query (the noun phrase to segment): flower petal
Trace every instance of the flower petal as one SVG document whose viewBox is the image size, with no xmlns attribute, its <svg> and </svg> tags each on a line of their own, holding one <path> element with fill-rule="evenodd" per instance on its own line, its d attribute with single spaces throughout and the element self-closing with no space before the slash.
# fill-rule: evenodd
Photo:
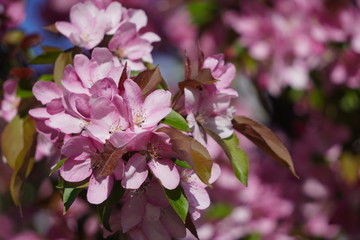
<svg viewBox="0 0 360 240">
<path fill-rule="evenodd" d="M 86 123 L 82 120 L 65 113 L 58 113 L 60 114 L 51 115 L 50 119 L 46 121 L 46 124 L 50 127 L 57 129 L 66 134 L 79 133 L 81 132 L 84 127 Z"/>
<path fill-rule="evenodd" d="M 96 179 L 94 175 L 92 175 L 89 182 L 89 185 L 87 193 L 87 199 L 90 203 L 95 204 L 99 204 L 106 200 L 109 196 L 111 192 L 113 185 L 114 181 L 113 176 L 107 176 Z"/>
<path fill-rule="evenodd" d="M 145 214 L 145 210 L 146 200 L 144 195 L 141 191 L 137 191 L 129 196 L 129 198 L 124 202 L 121 213 L 121 219 L 122 231 L 125 233 L 137 225 L 141 222 Z"/>
<path fill-rule="evenodd" d="M 148 165 L 154 176 L 158 178 L 163 186 L 166 188 L 171 190 L 176 188 L 179 185 L 180 179 L 179 173 L 175 165 L 171 160 L 165 159 L 153 159 L 148 162 Z"/>
<path fill-rule="evenodd" d="M 145 112 L 146 118 L 145 122 L 142 125 L 143 128 L 151 128 L 155 126 L 165 117 L 171 112 L 171 94 L 169 91 L 161 90 L 156 90 L 146 97 L 143 107 Z"/>
<path fill-rule="evenodd" d="M 86 179 L 87 178 L 92 174 L 91 160 L 89 159 L 82 161 L 74 160 L 70 159 L 66 161 L 65 162 L 60 169 L 60 174 L 63 179 L 70 182 L 79 182 Z"/>
<path fill-rule="evenodd" d="M 146 157 L 147 156 L 136 153 L 129 160 L 126 165 L 124 176 L 122 181 L 122 185 L 124 188 L 131 189 L 138 189 L 143 183 L 146 179 L 148 175 L 148 172 L 146 162 Z"/>
<path fill-rule="evenodd" d="M 50 102 L 54 99 L 59 98 L 61 98 L 63 94 L 63 91 L 61 87 L 55 83 L 53 82 L 52 82 L 39 81 L 35 83 L 33 89 L 32 88 L 33 93 L 37 100 L 38 100 L 44 105 Z"/>
</svg>

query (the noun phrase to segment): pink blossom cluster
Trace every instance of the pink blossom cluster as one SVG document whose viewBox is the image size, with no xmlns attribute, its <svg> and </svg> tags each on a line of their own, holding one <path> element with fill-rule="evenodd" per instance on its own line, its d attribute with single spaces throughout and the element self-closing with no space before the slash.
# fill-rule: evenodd
<svg viewBox="0 0 360 240">
<path fill-rule="evenodd" d="M 213 84 L 204 86 L 200 89 L 196 88 L 184 88 L 184 100 L 185 110 L 187 114 L 187 120 L 191 129 L 192 129 L 194 138 L 204 145 L 206 145 L 206 134 L 199 124 L 213 131 L 222 138 L 228 138 L 233 134 L 233 130 L 231 121 L 235 111 L 234 107 L 231 106 L 231 99 L 236 98 L 238 95 L 236 91 L 230 87 L 231 82 L 235 77 L 236 74 L 234 65 L 230 63 L 225 64 L 224 57 L 221 53 L 210 57 L 206 58 L 202 65 L 202 69 L 210 69 L 213 77 L 219 80 Z"/>
<path fill-rule="evenodd" d="M 74 45 L 88 49 L 92 49 L 103 42 L 105 35 L 112 36 L 108 44 L 108 48 L 118 56 L 122 60 L 126 59 L 129 67 L 133 70 L 145 70 L 144 62 L 152 63 L 152 59 L 151 52 L 153 48 L 152 43 L 160 40 L 159 36 L 152 32 L 147 32 L 143 33 L 142 30 L 147 24 L 147 16 L 143 10 L 135 9 L 127 9 L 118 2 L 106 1 L 89 1 L 91 0 L 75 4 L 70 11 L 70 22 L 59 21 L 55 23 L 56 29 L 71 41 Z"/>
<path fill-rule="evenodd" d="M 336 60 L 337 50 L 328 45 L 334 43 L 348 43 L 350 47 L 349 51 L 358 52 L 359 37 L 356 25 L 359 21 L 358 11 L 351 2 L 319 0 L 315 1 L 293 1 L 273 0 L 270 5 L 256 1 L 247 1 L 241 2 L 241 11 L 230 10 L 224 16 L 224 20 L 239 36 L 238 41 L 240 45 L 248 50 L 248 54 L 260 63 L 261 67 L 257 77 L 261 85 L 273 95 L 278 95 L 283 88 L 289 86 L 295 89 L 307 89 L 311 88 L 310 72 Z M 358 80 L 350 80 L 355 77 L 356 69 L 347 62 L 342 61 L 335 66 L 330 77 L 331 81 L 337 84 L 346 82 L 345 78 L 350 79 L 348 85 L 354 87 L 358 86 Z M 350 58 L 349 54 L 344 53 L 344 58 Z"/>
<path fill-rule="evenodd" d="M 175 215 L 168 202 L 158 205 L 159 198 L 166 196 L 161 188 L 173 190 L 181 186 L 189 202 L 189 211 L 193 219 L 199 218 L 200 211 L 208 207 L 210 202 L 206 189 L 207 185 L 200 180 L 193 169 L 186 169 L 175 164 L 174 159 L 186 160 L 173 150 L 171 139 L 166 133 L 157 130 L 170 127 L 160 122 L 172 111 L 171 94 L 168 90 L 156 89 L 144 95 L 135 77 L 129 77 L 130 72 L 108 48 L 94 48 L 90 59 L 84 54 L 75 54 L 74 65 L 66 66 L 60 86 L 53 82 L 37 81 L 33 88 L 33 94 L 46 107 L 30 109 L 29 114 L 37 120 L 37 131 L 61 147 L 61 155 L 67 159 L 60 169 L 60 175 L 66 182 L 77 182 L 88 181 L 87 200 L 93 204 L 101 204 L 108 198 L 116 181 L 121 181 L 121 185 L 125 190 L 121 212 L 121 230 L 135 236 L 143 234 L 148 236 L 169 231 L 166 237 L 181 237 L 185 232 L 184 226 L 180 224 L 182 230 L 177 230 L 178 220 L 173 221 L 175 232 L 171 232 L 171 222 L 165 219 Z M 205 59 L 202 69 L 209 69 L 216 81 L 201 88 L 185 87 L 184 101 L 185 109 L 178 112 L 187 112 L 187 119 L 192 132 L 188 133 L 206 146 L 205 135 L 200 134 L 198 121 L 224 138 L 231 136 L 233 132 L 231 122 L 233 112 L 230 100 L 238 95 L 230 86 L 235 74 L 235 67 L 231 64 L 225 64 L 223 55 L 216 55 Z M 220 168 L 214 162 L 209 183 L 216 180 L 220 173 Z M 146 191 L 153 195 L 155 190 L 147 190 L 150 184 L 161 192 L 153 196 L 147 196 Z"/>
</svg>

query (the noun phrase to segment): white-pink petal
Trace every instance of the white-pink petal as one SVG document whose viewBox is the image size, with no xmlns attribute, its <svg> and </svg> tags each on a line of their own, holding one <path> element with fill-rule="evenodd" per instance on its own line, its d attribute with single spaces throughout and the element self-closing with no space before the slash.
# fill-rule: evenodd
<svg viewBox="0 0 360 240">
<path fill-rule="evenodd" d="M 93 174 L 90 178 L 89 185 L 87 193 L 87 199 L 90 203 L 95 204 L 99 204 L 106 200 L 110 194 L 113 186 L 114 181 L 113 176 L 107 176 L 99 178 L 96 178 Z"/>
<path fill-rule="evenodd" d="M 143 184 L 146 179 L 148 175 L 148 172 L 146 162 L 146 157 L 147 156 L 136 153 L 129 160 L 126 165 L 124 175 L 122 182 L 122 186 L 125 188 L 130 189 L 137 189 Z"/>
<path fill-rule="evenodd" d="M 159 179 L 162 185 L 166 188 L 170 190 L 175 189 L 179 184 L 180 180 L 180 176 L 178 171 L 174 164 L 171 160 L 167 159 L 152 159 L 148 162 L 148 166 L 155 177 Z"/>
<path fill-rule="evenodd" d="M 62 96 L 63 91 L 61 87 L 55 83 L 53 82 L 39 81 L 35 83 L 32 90 L 34 95 L 38 101 L 39 100 L 44 105 L 50 102 L 54 99 L 59 98 L 63 97 Z"/>
<path fill-rule="evenodd" d="M 87 178 L 92 174 L 91 160 L 89 159 L 82 161 L 75 160 L 69 159 L 63 165 L 60 169 L 60 174 L 63 179 L 69 182 L 79 182 L 86 179 Z"/>
<path fill-rule="evenodd" d="M 146 118 L 145 122 L 142 125 L 143 128 L 150 128 L 155 126 L 165 117 L 171 112 L 171 94 L 169 91 L 161 90 L 156 90 L 147 96 L 144 102 L 143 107 Z"/>
<path fill-rule="evenodd" d="M 58 113 L 60 114 L 51 115 L 50 119 L 46 120 L 46 124 L 50 127 L 57 129 L 66 134 L 79 133 L 82 131 L 86 124 L 86 122 L 85 121 L 74 117 L 68 114 L 64 113 Z"/>
</svg>

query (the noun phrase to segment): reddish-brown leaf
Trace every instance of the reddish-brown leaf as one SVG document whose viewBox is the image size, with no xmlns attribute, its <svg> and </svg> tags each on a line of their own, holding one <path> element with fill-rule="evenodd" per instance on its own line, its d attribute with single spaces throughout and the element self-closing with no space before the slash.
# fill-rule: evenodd
<svg viewBox="0 0 360 240">
<path fill-rule="evenodd" d="M 204 86 L 202 85 L 214 84 L 217 80 L 213 78 L 210 69 L 205 68 L 207 69 L 201 69 L 196 77 L 193 79 L 186 80 L 179 83 L 179 87 L 182 91 L 185 87 L 189 87 L 194 88 Z"/>
<path fill-rule="evenodd" d="M 122 72 L 122 73 L 120 77 L 118 88 L 119 91 L 122 92 L 124 91 L 124 83 L 127 78 L 128 78 L 127 69 L 127 63 L 126 61 Z"/>
<path fill-rule="evenodd" d="M 185 51 L 184 57 L 185 59 L 184 63 L 185 65 L 185 75 L 184 77 L 185 81 L 188 80 L 190 80 L 191 76 L 191 62 L 189 57 Z"/>
<path fill-rule="evenodd" d="M 153 91 L 163 80 L 162 76 L 158 67 L 157 67 L 154 69 L 150 70 L 146 70 L 140 73 L 139 74 L 134 80 L 140 87 L 142 90 L 142 94 L 143 98 L 144 98 L 152 92 L 154 92 Z"/>
<path fill-rule="evenodd" d="M 117 165 L 119 159 L 127 152 L 126 149 L 117 149 L 113 151 L 107 159 L 103 159 L 105 160 L 105 163 L 100 172 L 98 176 L 98 177 L 102 177 L 111 175 L 114 171 Z"/>
<path fill-rule="evenodd" d="M 22 40 L 20 46 L 22 49 L 27 49 L 35 46 L 41 43 L 42 39 L 40 35 L 36 34 L 31 34 L 27 36 Z"/>
<path fill-rule="evenodd" d="M 54 33 L 58 33 L 58 31 L 56 27 L 55 28 L 55 24 L 50 24 L 52 25 L 44 26 L 43 28 L 49 31 Z"/>
<path fill-rule="evenodd" d="M 203 65 L 205 57 L 203 51 L 201 51 L 199 46 L 198 45 L 199 50 L 198 55 L 198 67 L 199 71 L 200 71 Z"/>
<path fill-rule="evenodd" d="M 164 132 L 170 137 L 170 141 L 172 145 L 172 149 L 176 152 L 181 160 L 185 161 L 194 169 L 196 173 L 202 181 L 207 185 L 211 175 L 211 170 L 213 162 L 211 159 L 210 155 L 205 147 L 200 143 L 191 137 L 185 135 L 176 129 L 163 127 L 157 130 L 160 132 Z"/>
<path fill-rule="evenodd" d="M 185 225 L 185 226 L 193 235 L 196 239 L 200 239 L 199 238 L 196 227 L 195 226 L 192 220 L 190 215 L 188 214 L 186 218 Z"/>
<path fill-rule="evenodd" d="M 282 142 L 270 129 L 263 125 L 249 118 L 242 116 L 235 116 L 233 120 L 233 125 L 235 129 L 245 136 L 261 149 L 277 161 L 288 168 L 289 168 L 293 175 L 299 178 L 295 171 L 292 159 L 287 149 Z"/>
<path fill-rule="evenodd" d="M 32 74 L 34 71 L 32 69 L 24 67 L 16 67 L 18 68 L 13 68 L 10 70 L 10 74 L 17 77 L 17 78 L 22 79 L 29 79 Z"/>
</svg>

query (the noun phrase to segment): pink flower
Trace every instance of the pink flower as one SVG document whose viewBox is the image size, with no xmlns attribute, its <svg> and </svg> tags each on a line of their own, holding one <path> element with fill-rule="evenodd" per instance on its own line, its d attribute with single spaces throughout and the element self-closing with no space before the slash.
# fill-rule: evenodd
<svg viewBox="0 0 360 240">
<path fill-rule="evenodd" d="M 138 153 L 133 155 L 126 164 L 122 185 L 124 188 L 133 189 L 138 189 L 145 181 L 148 175 L 148 168 L 154 176 L 158 179 L 165 188 L 170 189 L 174 189 L 179 185 L 180 179 L 179 172 L 175 164 L 170 158 L 176 158 L 177 156 L 172 150 L 170 139 L 166 134 L 147 131 L 146 132 L 136 133 L 129 133 L 115 132 L 109 140 L 116 148 L 125 148 L 129 151 L 137 151 L 146 152 L 143 155 Z"/>
<path fill-rule="evenodd" d="M 222 138 L 226 138 L 231 136 L 233 132 L 231 120 L 234 112 L 235 112 L 234 108 L 230 106 L 230 96 L 219 93 L 206 91 L 207 90 L 200 91 L 197 89 L 184 88 L 185 98 L 185 108 L 187 115 L 187 119 L 189 126 L 193 133 L 194 138 L 204 145 L 206 146 L 205 135 L 201 128 L 199 124 L 203 125 L 202 126 L 211 130 L 218 134 Z"/>
<path fill-rule="evenodd" d="M 151 93 L 143 100 L 143 99 L 140 87 L 131 79 L 127 79 L 124 83 L 124 99 L 129 111 L 129 117 L 131 125 L 131 129 L 136 132 L 147 130 L 151 130 L 155 128 L 162 119 L 168 115 L 171 111 L 171 94 L 169 91 L 161 90 L 156 90 Z"/>
<path fill-rule="evenodd" d="M 181 185 L 187 198 L 189 202 L 189 211 L 193 219 L 196 220 L 200 217 L 200 210 L 204 210 L 210 206 L 210 198 L 206 190 L 207 185 L 202 182 L 198 177 L 193 170 L 186 169 L 181 172 Z M 216 181 L 219 177 L 221 173 L 220 166 L 214 162 L 211 172 L 211 176 L 208 182 L 211 184 Z"/>
<path fill-rule="evenodd" d="M 74 61 L 74 67 L 68 65 L 65 69 L 62 81 L 63 88 L 52 82 L 38 82 L 34 85 L 33 90 L 35 97 L 45 105 L 47 109 L 34 109 L 29 112 L 35 118 L 43 120 L 46 126 L 60 131 L 66 134 L 79 133 L 88 126 L 91 134 L 98 140 L 103 142 L 109 137 L 109 133 L 117 129 L 125 130 L 128 126 L 125 109 L 122 98 L 118 94 L 117 88 L 123 68 L 117 59 L 113 57 L 109 50 L 105 48 L 94 48 L 90 61 L 85 55 L 80 54 L 75 56 Z M 104 109 L 99 103 L 104 103 Z M 117 112 L 112 112 L 115 108 Z M 121 129 L 118 124 L 122 125 Z M 89 126 L 90 122 L 93 125 Z"/>
<path fill-rule="evenodd" d="M 230 88 L 229 88 L 232 81 L 234 80 L 236 72 L 235 66 L 231 63 L 229 63 L 225 64 L 224 58 L 224 54 L 219 54 L 208 57 L 204 60 L 202 68 L 205 69 L 207 68 L 211 70 L 211 73 L 214 78 L 218 80 L 214 85 L 215 85 L 217 91 L 221 93 L 230 95 L 233 97 L 237 97 L 238 95 L 236 91 Z"/>
<path fill-rule="evenodd" d="M 130 22 L 126 22 L 121 25 L 109 43 L 109 49 L 114 52 L 119 58 L 123 59 L 127 59 L 128 66 L 133 70 L 142 70 L 146 69 L 146 68 L 142 61 L 152 63 L 152 58 L 150 54 L 153 48 L 152 43 L 160 40 L 159 36 L 152 32 L 148 32 L 143 34 L 139 34 L 136 24 Z"/>
<path fill-rule="evenodd" d="M 90 59 L 86 56 L 82 54 L 77 54 L 74 58 L 74 68 L 70 65 L 67 66 L 64 71 L 64 75 L 62 81 L 63 86 L 70 92 L 79 93 L 84 93 L 89 94 L 89 89 L 99 80 L 106 78 L 110 78 L 118 85 L 119 81 L 123 68 L 122 64 L 111 53 L 107 48 L 95 48 L 93 51 Z"/>
<path fill-rule="evenodd" d="M 12 79 L 9 79 L 4 82 L 3 87 L 3 99 L 1 102 L 0 117 L 4 119 L 8 122 L 10 122 L 16 115 L 18 111 L 18 105 L 20 104 L 20 100 L 22 100 L 16 95 L 17 85 L 18 85 L 17 81 Z"/>
<path fill-rule="evenodd" d="M 5 13 L 7 18 L 8 18 L 6 22 L 8 27 L 11 28 L 17 27 L 19 25 L 25 20 L 25 5 L 24 1 L 20 0 L 16 1 L 7 1 L 9 2 L 6 8 Z"/>
<path fill-rule="evenodd" d="M 73 182 L 80 182 L 90 177 L 87 195 L 88 201 L 93 204 L 99 204 L 107 199 L 111 192 L 114 181 L 114 179 L 121 180 L 123 176 L 124 164 L 120 154 L 108 143 L 103 146 L 89 138 L 81 136 L 76 136 L 68 140 L 63 147 L 61 153 L 68 158 L 68 159 L 60 169 L 60 174 L 66 181 Z M 102 171 L 106 163 L 111 160 L 116 161 L 114 169 L 109 169 L 110 173 L 99 175 Z M 113 156 L 114 159 L 109 159 L 112 154 L 118 154 L 118 157 Z"/>
<path fill-rule="evenodd" d="M 165 196 L 164 192 L 156 181 L 151 181 L 144 188 L 134 191 L 128 192 L 123 205 L 121 213 L 121 220 L 122 232 L 127 233 L 134 239 L 162 239 L 183 238 L 186 233 L 185 227 L 178 216 L 176 214 L 171 208 Z"/>
<path fill-rule="evenodd" d="M 78 3 L 71 8 L 70 13 L 70 22 L 56 22 L 55 25 L 59 32 L 68 38 L 73 44 L 87 49 L 91 49 L 98 45 L 102 40 L 104 36 L 108 29 L 107 28 L 108 23 L 106 17 L 105 12 L 99 10 L 92 2 L 88 1 L 84 3 Z"/>
</svg>

